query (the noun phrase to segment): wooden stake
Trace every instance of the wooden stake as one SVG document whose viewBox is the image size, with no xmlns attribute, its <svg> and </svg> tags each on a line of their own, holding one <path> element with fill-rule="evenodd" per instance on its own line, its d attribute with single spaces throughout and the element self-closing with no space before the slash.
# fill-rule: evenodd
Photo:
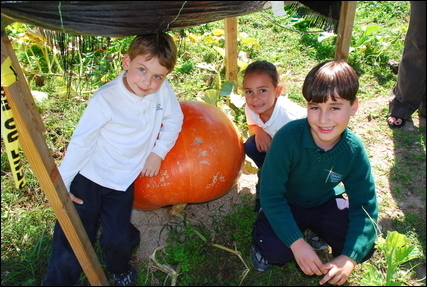
<svg viewBox="0 0 427 287">
<path fill-rule="evenodd" d="M 349 53 L 351 37 L 352 35 L 352 31 L 354 20 L 357 1 L 342 1 L 340 13 L 339 23 L 338 30 L 336 47 L 335 54 L 335 60 L 340 60 L 347 61 Z"/>
<path fill-rule="evenodd" d="M 229 18 L 225 19 L 225 50 L 226 72 L 226 80 L 230 80 L 237 81 L 237 71 L 238 73 L 237 64 L 237 54 L 238 56 L 237 47 L 237 17 L 232 17 L 234 18 Z"/>
</svg>

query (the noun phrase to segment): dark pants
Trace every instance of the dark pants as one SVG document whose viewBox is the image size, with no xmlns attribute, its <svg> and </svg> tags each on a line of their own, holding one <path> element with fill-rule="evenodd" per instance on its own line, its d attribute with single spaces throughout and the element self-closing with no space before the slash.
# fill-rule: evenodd
<svg viewBox="0 0 427 287">
<path fill-rule="evenodd" d="M 340 210 L 337 206 L 335 197 L 330 200 L 321 205 L 311 208 L 303 208 L 294 204 L 289 204 L 294 218 L 298 226 L 302 232 L 308 228 L 318 235 L 332 248 L 333 257 L 340 255 L 343 248 L 348 227 L 348 208 Z M 282 265 L 294 258 L 292 251 L 277 237 L 263 211 L 261 210 L 258 214 L 252 233 L 254 247 L 271 263 Z M 375 250 L 373 247 L 363 259 L 362 262 L 370 258 Z M 342 199 L 342 196 L 337 197 Z"/>
<path fill-rule="evenodd" d="M 248 138 L 244 144 L 245 153 L 249 156 L 248 157 L 252 159 L 259 169 L 257 174 L 259 179 L 260 175 L 260 172 L 265 159 L 267 153 L 265 152 L 259 152 L 256 147 L 255 136 L 256 135 L 253 135 Z M 259 180 L 256 186 L 256 190 L 255 205 L 254 212 L 258 212 L 260 208 L 259 191 Z"/>
<path fill-rule="evenodd" d="M 98 226 L 102 230 L 99 240 L 100 245 L 102 248 L 104 259 L 108 271 L 115 274 L 119 274 L 128 271 L 130 259 L 135 247 L 139 244 L 140 237 L 140 233 L 138 229 L 134 227 L 130 221 L 134 195 L 133 184 L 124 192 L 103 187 L 78 174 L 71 183 L 70 192 L 85 202 L 81 205 L 74 203 L 74 205 L 85 229 L 92 244 L 94 244 L 97 238 Z M 45 280 L 43 286 L 72 286 L 77 282 L 82 271 L 81 267 L 61 227 L 57 221 L 55 225 L 52 246 L 52 251 Z"/>
<path fill-rule="evenodd" d="M 266 152 L 259 152 L 256 147 L 255 139 L 255 135 L 253 135 L 248 138 L 244 144 L 244 145 L 245 152 L 248 157 L 252 159 L 259 169 L 261 169 L 266 156 Z"/>
</svg>

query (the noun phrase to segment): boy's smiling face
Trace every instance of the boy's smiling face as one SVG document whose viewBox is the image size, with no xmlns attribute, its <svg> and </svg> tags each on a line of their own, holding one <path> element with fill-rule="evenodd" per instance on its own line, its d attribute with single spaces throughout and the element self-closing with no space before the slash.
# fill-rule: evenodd
<svg viewBox="0 0 427 287">
<path fill-rule="evenodd" d="M 345 130 L 351 117 L 355 114 L 358 108 L 358 100 L 356 99 L 352 106 L 349 101 L 336 96 L 336 101 L 334 101 L 329 97 L 325 103 L 319 103 L 309 102 L 307 105 L 307 119 L 311 128 L 311 133 L 316 144 L 325 150 L 330 150 L 339 140 L 343 131 Z"/>
<path fill-rule="evenodd" d="M 166 77 L 169 72 L 166 67 L 162 66 L 159 62 L 157 57 L 153 57 L 149 60 L 146 58 L 150 55 L 147 54 L 143 55 L 139 55 L 132 60 L 130 58 L 128 54 L 126 54 L 122 62 L 123 69 L 127 71 L 127 75 L 124 79 L 124 83 L 127 89 L 131 92 L 137 95 L 142 97 L 155 92 L 158 90 L 166 78 Z"/>
</svg>

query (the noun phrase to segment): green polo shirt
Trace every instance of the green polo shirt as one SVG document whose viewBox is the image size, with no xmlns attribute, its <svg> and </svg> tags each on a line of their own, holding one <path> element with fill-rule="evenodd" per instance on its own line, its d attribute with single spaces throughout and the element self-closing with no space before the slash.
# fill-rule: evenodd
<svg viewBox="0 0 427 287">
<path fill-rule="evenodd" d="M 345 129 L 338 143 L 330 150 L 326 152 L 316 145 L 310 131 L 310 127 L 306 118 L 290 122 L 279 130 L 274 137 L 260 173 L 259 195 L 262 208 L 277 236 L 288 246 L 303 236 L 292 216 L 288 202 L 307 208 L 320 205 L 339 194 L 345 192 L 349 200 L 349 226 L 342 254 L 346 255 L 358 262 L 363 258 L 372 247 L 376 238 L 376 232 L 372 219 L 377 223 L 378 209 L 374 180 L 369 160 L 362 142 L 351 130 Z"/>
</svg>

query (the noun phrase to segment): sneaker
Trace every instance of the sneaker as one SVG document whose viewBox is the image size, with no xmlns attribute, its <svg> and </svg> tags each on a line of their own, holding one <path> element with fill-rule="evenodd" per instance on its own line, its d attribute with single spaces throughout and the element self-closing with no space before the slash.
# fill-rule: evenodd
<svg viewBox="0 0 427 287">
<path fill-rule="evenodd" d="M 311 245 L 314 250 L 324 250 L 328 248 L 328 244 L 316 234 L 312 231 L 311 230 L 307 230 L 306 235 L 307 244 L 308 243 Z"/>
<path fill-rule="evenodd" d="M 264 272 L 268 270 L 271 266 L 271 265 L 268 260 L 266 260 L 260 252 L 256 250 L 254 246 L 252 246 L 250 251 L 251 261 L 254 268 L 261 272 Z"/>
<path fill-rule="evenodd" d="M 115 282 L 116 286 L 136 286 L 136 273 L 135 269 L 131 266 L 129 270 L 130 271 L 125 272 L 121 274 L 113 274 L 113 278 Z"/>
</svg>

